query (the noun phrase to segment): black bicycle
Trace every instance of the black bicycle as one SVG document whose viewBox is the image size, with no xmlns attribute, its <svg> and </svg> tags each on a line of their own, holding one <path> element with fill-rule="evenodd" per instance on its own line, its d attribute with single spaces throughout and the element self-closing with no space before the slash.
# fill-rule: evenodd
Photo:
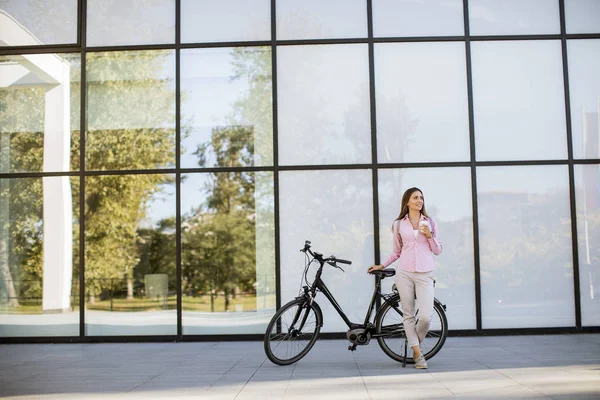
<svg viewBox="0 0 600 400">
<path fill-rule="evenodd" d="M 375 276 L 375 285 L 373 295 L 364 322 L 360 324 L 351 322 L 345 314 L 321 278 L 325 264 L 343 270 L 338 264 L 351 264 L 351 261 L 340 259 L 333 256 L 324 258 L 322 254 L 311 250 L 310 242 L 306 241 L 301 252 L 305 253 L 307 260 L 303 275 L 305 284 L 300 295 L 280 308 L 270 321 L 264 339 L 264 346 L 267 357 L 274 363 L 280 365 L 289 365 L 302 359 L 311 349 L 318 338 L 323 322 L 323 314 L 315 299 L 317 292 L 321 292 L 330 302 L 349 328 L 346 335 L 351 344 L 348 349 L 353 352 L 358 345 L 369 345 L 371 338 L 376 338 L 383 352 L 393 359 L 404 364 L 415 362 L 408 352 L 399 295 L 394 284 L 392 293 L 380 294 L 381 280 L 395 275 L 395 269 L 386 269 L 373 272 Z M 429 331 L 421 344 L 421 348 L 425 359 L 429 359 L 439 352 L 445 342 L 449 330 L 445 312 L 446 306 L 434 299 L 434 311 Z M 308 270 L 313 262 L 317 262 L 319 266 L 312 284 L 307 281 Z M 379 297 L 383 301 L 375 313 L 374 321 L 371 323 L 371 315 Z M 418 310 L 416 316 L 418 320 Z"/>
</svg>

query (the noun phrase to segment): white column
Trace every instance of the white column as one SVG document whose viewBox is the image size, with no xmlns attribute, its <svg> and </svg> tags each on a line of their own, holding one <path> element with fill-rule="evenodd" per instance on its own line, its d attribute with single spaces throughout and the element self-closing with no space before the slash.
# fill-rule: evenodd
<svg viewBox="0 0 600 400">
<path fill-rule="evenodd" d="M 73 243 L 72 232 L 72 201 L 69 177 L 43 177 L 43 225 L 44 235 L 43 306 L 43 312 L 58 312 L 70 310 L 70 300 L 72 280 L 72 247 Z M 70 151 L 70 67 L 66 62 L 62 62 L 62 73 L 60 84 L 47 91 L 45 102 L 44 154 L 43 171 L 69 171 Z"/>
</svg>

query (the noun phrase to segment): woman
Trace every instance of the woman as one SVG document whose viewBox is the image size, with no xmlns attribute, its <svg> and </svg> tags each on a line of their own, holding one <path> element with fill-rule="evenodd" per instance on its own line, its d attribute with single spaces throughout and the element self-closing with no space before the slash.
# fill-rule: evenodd
<svg viewBox="0 0 600 400">
<path fill-rule="evenodd" d="M 434 255 L 439 255 L 442 250 L 442 243 L 438 240 L 436 225 L 433 219 L 429 217 L 425 209 L 424 198 L 421 190 L 414 187 L 405 191 L 402 197 L 400 216 L 393 222 L 392 229 L 394 238 L 393 245 L 393 251 L 382 264 L 369 266 L 368 273 L 383 269 L 399 259 L 396 277 L 396 284 L 400 296 L 404 321 L 404 326 L 409 346 L 413 349 L 416 368 L 423 369 L 427 368 L 427 364 L 421 352 L 420 344 L 427 334 L 433 313 L 434 299 L 434 282 L 433 278 L 434 264 Z M 419 320 L 415 325 L 415 295 L 419 305 Z"/>
</svg>

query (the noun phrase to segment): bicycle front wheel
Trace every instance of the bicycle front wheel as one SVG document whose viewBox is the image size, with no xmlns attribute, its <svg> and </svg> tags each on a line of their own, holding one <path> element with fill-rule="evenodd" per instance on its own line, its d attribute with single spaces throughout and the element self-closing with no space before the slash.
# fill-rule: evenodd
<svg viewBox="0 0 600 400">
<path fill-rule="evenodd" d="M 288 365 L 297 362 L 307 354 L 313 346 L 317 339 L 322 325 L 322 315 L 316 304 L 310 304 L 303 299 L 298 299 L 285 304 L 272 318 L 267 328 L 264 340 L 264 344 L 265 352 L 270 361 L 279 365 Z"/>
<path fill-rule="evenodd" d="M 400 300 L 397 298 L 386 304 L 377 317 L 376 326 L 377 339 L 380 346 L 385 353 L 391 358 L 400 362 L 404 362 L 404 346 L 406 338 L 404 327 Z M 434 310 L 429 330 L 420 347 L 425 359 L 429 359 L 438 353 L 444 344 L 448 333 L 448 324 L 444 309 L 440 303 L 434 302 Z M 407 363 L 414 363 L 412 348 L 408 346 L 406 360 Z M 417 309 L 416 314 L 417 322 L 419 317 Z M 398 304 L 394 304 L 396 300 Z"/>
</svg>

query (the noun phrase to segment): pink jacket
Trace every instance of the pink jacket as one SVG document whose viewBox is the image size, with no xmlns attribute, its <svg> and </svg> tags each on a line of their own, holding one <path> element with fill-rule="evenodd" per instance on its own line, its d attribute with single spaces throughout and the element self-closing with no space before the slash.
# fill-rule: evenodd
<svg viewBox="0 0 600 400">
<path fill-rule="evenodd" d="M 420 221 L 428 221 L 432 234 L 432 238 L 428 239 L 425 235 L 419 232 L 415 239 L 412 225 L 410 222 L 407 214 L 403 219 L 394 221 L 393 226 L 393 251 L 385 260 L 382 264 L 384 268 L 388 266 L 399 258 L 398 268 L 410 272 L 428 272 L 434 270 L 435 267 L 433 255 L 439 255 L 442 251 L 442 245 L 437 236 L 438 232 L 434 220 L 421 215 Z"/>
</svg>

